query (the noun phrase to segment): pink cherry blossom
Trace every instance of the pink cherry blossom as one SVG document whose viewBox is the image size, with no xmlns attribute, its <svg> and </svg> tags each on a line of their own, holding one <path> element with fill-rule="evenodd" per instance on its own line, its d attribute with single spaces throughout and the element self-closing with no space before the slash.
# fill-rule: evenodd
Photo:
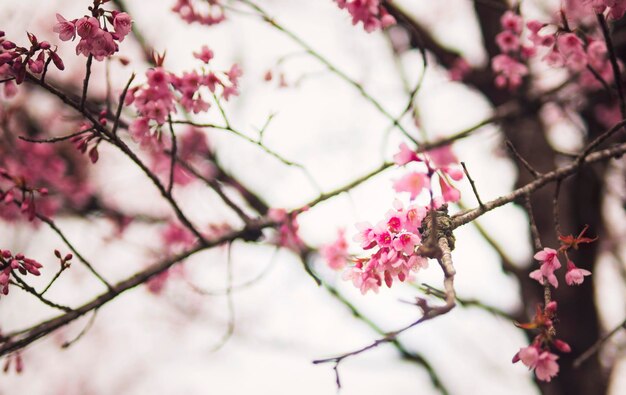
<svg viewBox="0 0 626 395">
<path fill-rule="evenodd" d="M 394 155 L 394 161 L 398 166 L 402 166 L 414 161 L 418 161 L 420 160 L 417 155 L 415 151 L 411 150 L 406 143 L 401 143 L 399 147 L 399 152 Z"/>
<path fill-rule="evenodd" d="M 366 32 L 371 32 L 378 29 L 388 27 L 396 23 L 395 18 L 389 14 L 383 6 L 381 0 L 335 0 L 339 8 L 347 10 L 352 17 L 352 23 L 355 25 L 361 22 Z"/>
<path fill-rule="evenodd" d="M 518 35 L 522 32 L 523 22 L 521 16 L 517 14 L 510 10 L 507 10 L 502 16 L 500 20 L 502 28 L 505 30 L 510 31 Z"/>
<path fill-rule="evenodd" d="M 76 20 L 76 26 L 77 32 L 80 37 L 84 39 L 89 39 L 94 37 L 97 32 L 101 30 L 99 22 L 95 17 L 84 17 Z"/>
<path fill-rule="evenodd" d="M 462 81 L 468 75 L 469 75 L 472 70 L 472 66 L 463 58 L 459 56 L 452 64 L 448 71 L 449 77 L 452 81 Z"/>
<path fill-rule="evenodd" d="M 129 34 L 132 29 L 132 19 L 127 13 L 123 12 L 114 12 L 114 18 L 113 22 L 114 28 L 120 42 L 125 38 L 125 36 Z"/>
<path fill-rule="evenodd" d="M 517 51 L 520 47 L 520 41 L 518 35 L 510 31 L 506 30 L 499 33 L 496 37 L 496 42 L 502 52 L 513 52 Z"/>
<path fill-rule="evenodd" d="M 534 256 L 535 259 L 540 261 L 541 263 L 540 269 L 534 271 L 530 273 L 530 277 L 538 281 L 543 285 L 545 277 L 551 285 L 556 288 L 558 287 L 558 281 L 554 273 L 558 269 L 562 266 L 558 259 L 556 250 L 549 248 L 544 248 L 541 252 L 537 252 Z"/>
<path fill-rule="evenodd" d="M 63 41 L 67 41 L 72 40 L 76 37 L 76 27 L 74 23 L 66 20 L 63 16 L 57 13 L 56 16 L 58 23 L 53 27 L 53 31 L 59 34 L 59 38 Z"/>
<path fill-rule="evenodd" d="M 178 14 L 182 19 L 188 23 L 197 23 L 208 26 L 220 23 L 225 20 L 224 9 L 221 3 L 221 0 L 211 0 L 207 2 L 197 2 L 201 5 L 196 5 L 196 0 L 177 0 L 177 3 L 172 7 L 172 11 Z M 201 10 L 206 10 L 203 12 L 199 11 Z"/>
<path fill-rule="evenodd" d="M 535 372 L 536 375 L 539 380 L 547 382 L 550 382 L 552 378 L 556 376 L 559 371 L 559 367 L 556 361 L 559 357 L 556 355 L 547 351 L 543 351 L 540 355 L 536 363 Z"/>
<path fill-rule="evenodd" d="M 410 255 L 414 253 L 415 246 L 420 242 L 420 238 L 416 234 L 410 233 L 401 233 L 393 240 L 392 245 L 395 250 Z"/>
<path fill-rule="evenodd" d="M 196 58 L 202 61 L 206 64 L 208 64 L 210 60 L 214 57 L 214 52 L 210 49 L 205 45 L 204 44 L 199 52 L 194 52 L 193 55 Z"/>
<path fill-rule="evenodd" d="M 501 54 L 493 57 L 491 64 L 494 71 L 497 75 L 495 82 L 497 87 L 507 87 L 511 90 L 517 89 L 522 83 L 522 78 L 528 74 L 528 68 L 523 64 L 507 55 Z"/>
<path fill-rule="evenodd" d="M 568 260 L 567 265 L 567 272 L 565 278 L 567 284 L 571 286 L 574 285 L 579 285 L 583 283 L 585 275 L 586 276 L 592 275 L 590 271 L 576 267 L 574 263 L 570 260 Z"/>
<path fill-rule="evenodd" d="M 376 234 L 373 228 L 370 223 L 362 222 L 355 225 L 359 232 L 354 236 L 354 240 L 361 243 L 361 248 L 366 249 L 372 248 L 376 244 L 375 238 Z"/>
<path fill-rule="evenodd" d="M 290 249 L 299 253 L 304 246 L 304 243 L 301 239 L 298 233 L 299 231 L 299 226 L 296 215 L 288 213 L 285 209 L 279 208 L 271 208 L 268 212 L 268 218 L 279 223 L 278 230 L 278 236 L 275 242 L 276 245 Z"/>
<path fill-rule="evenodd" d="M 460 200 L 460 194 L 459 190 L 455 188 L 446 181 L 445 178 L 440 176 L 439 178 L 439 182 L 443 199 L 446 202 L 456 202 Z"/>
<path fill-rule="evenodd" d="M 410 199 L 413 200 L 424 190 L 429 188 L 430 184 L 429 178 L 426 174 L 418 172 L 411 172 L 398 179 L 394 184 L 394 189 L 398 192 L 410 192 Z"/>
<path fill-rule="evenodd" d="M 547 270 L 553 271 L 561 267 L 561 265 L 558 259 L 558 254 L 556 250 L 546 247 L 541 251 L 537 252 L 534 256 L 534 260 L 535 259 L 542 262 L 542 266 L 546 265 L 545 266 Z"/>
<path fill-rule="evenodd" d="M 542 381 L 550 382 L 553 377 L 557 375 L 559 367 L 556 361 L 559 357 L 556 355 L 547 351 L 541 351 L 537 345 L 532 345 L 520 349 L 513 361 L 521 360 L 523 364 L 527 366 L 530 370 L 534 370 L 538 379 Z"/>
<path fill-rule="evenodd" d="M 338 236 L 336 240 L 331 244 L 320 247 L 320 253 L 325 260 L 331 268 L 335 270 L 339 270 L 343 269 L 346 265 L 349 257 L 347 250 L 348 248 L 348 244 L 345 238 L 345 230 L 342 229 L 338 231 Z"/>
</svg>

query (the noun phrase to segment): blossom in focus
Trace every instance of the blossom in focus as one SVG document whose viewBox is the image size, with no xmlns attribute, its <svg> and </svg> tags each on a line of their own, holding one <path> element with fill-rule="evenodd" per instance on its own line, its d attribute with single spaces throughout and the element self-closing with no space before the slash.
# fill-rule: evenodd
<svg viewBox="0 0 626 395">
<path fill-rule="evenodd" d="M 567 272 L 565 278 L 567 284 L 571 286 L 574 285 L 579 285 L 583 283 L 585 275 L 586 276 L 592 275 L 590 271 L 576 267 L 574 263 L 570 260 L 568 260 L 567 265 Z"/>
<path fill-rule="evenodd" d="M 559 357 L 551 352 L 539 349 L 537 345 L 531 345 L 527 347 L 521 348 L 514 359 L 514 362 L 521 360 L 523 364 L 527 366 L 530 370 L 534 370 L 535 374 L 539 380 L 548 382 L 559 373 L 559 367 L 556 361 Z"/>
<path fill-rule="evenodd" d="M 545 248 L 541 251 L 537 252 L 533 258 L 541 262 L 541 268 L 530 273 L 530 277 L 536 280 L 543 285 L 545 277 L 551 285 L 556 288 L 558 287 L 558 281 L 554 273 L 558 269 L 562 266 L 558 259 L 556 250 L 549 248 Z"/>
</svg>

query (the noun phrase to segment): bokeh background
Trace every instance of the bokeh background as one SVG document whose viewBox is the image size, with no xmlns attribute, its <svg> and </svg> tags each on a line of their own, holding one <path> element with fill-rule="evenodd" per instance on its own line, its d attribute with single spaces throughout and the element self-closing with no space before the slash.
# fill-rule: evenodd
<svg viewBox="0 0 626 395">
<path fill-rule="evenodd" d="M 184 280 L 172 280 L 158 296 L 139 286 L 100 309 L 89 331 L 73 346 L 61 350 L 59 344 L 76 336 L 91 320 L 88 315 L 24 351 L 25 371 L 0 376 L 0 394 L 334 394 L 336 387 L 332 365 L 313 365 L 310 361 L 357 349 L 380 336 L 304 272 L 300 259 L 288 250 L 236 241 L 230 250 L 224 247 L 198 254 L 184 262 L 185 271 L 194 284 L 215 294 L 200 295 Z M 310 178 L 300 168 L 287 166 L 254 146 L 225 131 L 206 131 L 223 166 L 274 207 L 296 208 L 315 198 L 320 192 L 336 188 L 388 161 L 403 137 L 396 131 L 389 131 L 389 121 L 356 91 L 286 37 L 253 15 L 232 11 L 224 23 L 210 27 L 186 24 L 169 11 L 174 1 L 127 0 L 127 5 L 136 27 L 157 51 L 167 50 L 166 67 L 173 71 L 189 70 L 199 65 L 191 54 L 205 44 L 215 51 L 214 67 L 224 69 L 237 61 L 244 71 L 239 95 L 225 106 L 232 124 L 252 137 L 273 114 L 263 140 L 268 147 L 309 169 Z M 526 367 L 509 361 L 528 340 L 509 320 L 475 307 L 458 307 L 450 313 L 400 335 L 402 344 L 426 357 L 452 394 L 539 394 Z M 349 16 L 329 0 L 258 0 L 269 13 L 360 84 L 395 115 L 405 107 L 409 88 L 425 73 L 420 52 L 412 49 L 394 57 L 389 34 L 369 33 L 351 25 Z M 60 217 L 56 222 L 109 281 L 120 280 L 160 259 L 159 226 L 132 223 L 121 238 L 115 238 L 113 225 L 107 219 Z M 349 192 L 319 205 L 299 217 L 302 238 L 313 247 L 332 242 L 339 227 L 346 229 L 349 240 L 355 232 L 354 222 L 380 220 L 395 198 L 391 182 L 403 173 L 391 169 Z M 520 308 L 518 283 L 501 270 L 499 257 L 471 224 L 456 230 L 457 246 L 453 254 L 457 271 L 456 288 L 461 298 L 475 299 L 508 313 Z M 456 133 L 491 116 L 493 109 L 480 94 L 452 80 L 431 60 L 415 103 L 421 118 L 419 135 L 434 139 Z M 395 348 L 387 344 L 341 363 L 342 394 L 438 394 L 422 366 L 403 360 Z M 85 59 L 73 57 L 73 45 L 61 43 L 52 31 L 57 11 L 69 19 L 85 15 L 89 1 L 1 0 L 0 27 L 10 37 L 26 42 L 25 30 L 59 45 L 68 69 L 53 76 L 61 84 L 81 86 Z M 102 146 L 99 163 L 87 169 L 107 202 L 135 215 L 168 216 L 168 207 L 141 173 L 115 149 Z M 461 52 L 471 65 L 484 65 L 487 61 L 470 0 L 397 1 L 444 44 Z M 512 190 L 517 170 L 504 153 L 497 126 L 488 126 L 454 145 L 455 153 L 466 163 L 485 202 Z M 414 321 L 420 312 L 408 303 L 421 292 L 408 283 L 365 296 L 317 259 L 313 269 L 383 330 L 390 331 Z M 527 265 L 532 254 L 525 213 L 510 204 L 481 217 L 479 222 L 516 265 Z M 624 283 L 616 260 L 604 255 L 594 273 L 603 324 L 609 329 L 623 320 L 626 309 Z M 63 245 L 49 230 L 16 223 L 0 224 L 1 247 L 22 251 L 42 262 L 54 262 L 50 251 Z M 185 210 L 197 221 L 238 224 L 238 219 L 209 191 L 200 184 L 192 184 L 175 192 Z M 0 324 L 4 332 L 20 328 L 57 314 L 28 295 L 15 291 L 0 301 Z M 77 262 L 48 293 L 49 298 L 74 306 L 105 291 Z M 137 42 L 130 37 L 122 43 L 120 53 L 133 61 L 128 67 L 111 62 L 111 85 L 119 91 L 133 71 L 141 82 L 147 67 Z M 626 364 L 621 333 L 605 349 L 606 358 L 619 360 L 611 381 L 611 394 L 626 394 Z M 552 143 L 571 150 L 580 144 L 571 122 L 557 118 L 551 133 Z M 32 95 L 28 106 L 43 118 L 58 107 L 42 93 Z M 414 281 L 440 287 L 442 274 L 435 265 L 419 274 Z M 101 62 L 94 66 L 93 90 L 103 92 L 105 68 Z M 477 205 L 468 184 L 459 185 L 466 207 Z M 224 293 L 230 270 L 234 288 L 232 310 Z M 541 8 L 528 1 L 529 12 L 539 15 L 556 2 L 541 2 Z M 267 71 L 284 75 L 287 86 L 263 79 Z M 54 271 L 46 271 L 33 284 L 45 285 Z M 202 121 L 220 120 L 216 107 Z M 408 130 L 418 130 L 409 117 L 402 121 Z M 235 330 L 227 339 L 229 322 Z M 233 1 L 233 10 L 246 9 Z"/>
</svg>

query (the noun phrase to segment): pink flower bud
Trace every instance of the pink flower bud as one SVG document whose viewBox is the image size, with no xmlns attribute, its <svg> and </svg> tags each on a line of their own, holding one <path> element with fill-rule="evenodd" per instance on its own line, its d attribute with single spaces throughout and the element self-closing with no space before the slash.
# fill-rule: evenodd
<svg viewBox="0 0 626 395">
<path fill-rule="evenodd" d="M 557 339 L 555 339 L 553 343 L 556 349 L 562 352 L 567 353 L 571 352 L 571 347 L 565 342 L 561 340 Z"/>
</svg>

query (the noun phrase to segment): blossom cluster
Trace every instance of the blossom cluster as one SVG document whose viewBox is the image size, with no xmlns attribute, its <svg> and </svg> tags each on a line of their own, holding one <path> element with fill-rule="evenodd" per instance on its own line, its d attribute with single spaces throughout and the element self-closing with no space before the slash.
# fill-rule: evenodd
<svg viewBox="0 0 626 395">
<path fill-rule="evenodd" d="M 177 2 L 172 9 L 172 11 L 178 14 L 182 19 L 188 23 L 197 23 L 208 26 L 217 24 L 225 20 L 224 8 L 220 0 L 209 0 L 202 3 L 202 7 L 193 0 L 177 0 Z M 204 13 L 199 9 L 204 8 Z"/>
<path fill-rule="evenodd" d="M 603 13 L 608 10 L 607 14 L 609 18 L 614 19 L 621 19 L 626 12 L 626 0 L 584 0 L 580 2 L 573 2 L 572 6 L 579 8 L 583 12 L 587 12 L 592 11 L 596 13 Z"/>
<path fill-rule="evenodd" d="M 511 90 L 514 90 L 521 86 L 523 79 L 529 73 L 528 68 L 523 62 L 534 54 L 534 48 L 530 46 L 521 44 L 521 36 L 523 28 L 523 22 L 521 16 L 511 11 L 507 11 L 502 16 L 500 22 L 503 29 L 496 37 L 496 42 L 502 53 L 494 57 L 491 64 L 493 70 L 496 74 L 495 85 L 501 88 L 507 87 Z"/>
<path fill-rule="evenodd" d="M 395 24 L 396 22 L 395 18 L 391 15 L 388 12 L 382 4 L 382 0 L 335 0 L 339 8 L 347 10 L 352 17 L 352 23 L 355 25 L 361 22 L 366 32 L 371 32 L 379 29 L 383 29 Z"/>
<path fill-rule="evenodd" d="M 29 48 L 19 46 L 12 41 L 5 39 L 5 33 L 0 30 L 0 79 L 4 84 L 4 94 L 8 99 L 16 94 L 16 88 L 14 84 L 19 84 L 23 82 L 28 71 L 34 74 L 41 74 L 45 72 L 47 65 L 51 62 L 60 70 L 64 70 L 64 64 L 62 60 L 56 53 L 56 48 L 53 49 L 50 43 L 46 41 L 39 41 L 35 35 L 31 33 L 27 33 L 30 44 Z"/>
<path fill-rule="evenodd" d="M 9 207 L 8 212 L 12 212 L 11 208 L 18 206 L 20 211 L 28 216 L 28 220 L 31 221 L 36 217 L 36 209 L 35 194 L 42 196 L 46 196 L 48 192 L 47 188 L 30 188 L 23 177 L 16 177 L 8 172 L 7 170 L 0 168 L 0 179 L 3 179 L 9 182 L 9 187 L 5 189 L 0 189 L 0 201 L 4 204 Z"/>
<path fill-rule="evenodd" d="M 202 88 L 207 88 L 210 93 L 215 94 L 221 89 L 221 97 L 227 100 L 234 95 L 238 95 L 238 85 L 242 72 L 237 64 L 233 64 L 229 70 L 224 72 L 215 72 L 203 69 L 199 72 L 195 70 L 177 75 L 167 71 L 160 65 L 146 72 L 147 80 L 145 84 L 130 89 L 125 99 L 125 106 L 134 105 L 138 113 L 138 117 L 132 124 L 129 129 L 132 135 L 141 142 L 147 143 L 151 141 L 152 129 L 158 131 L 172 113 L 176 113 L 176 103 L 188 112 L 198 113 L 207 111 L 211 105 L 203 98 Z M 213 52 L 204 45 L 199 53 L 193 55 L 207 65 L 213 57 Z"/>
<path fill-rule="evenodd" d="M 276 239 L 273 244 L 290 249 L 298 253 L 305 247 L 304 241 L 300 237 L 298 233 L 299 229 L 299 224 L 297 218 L 297 213 L 290 213 L 286 210 L 281 208 L 271 208 L 268 213 L 268 217 L 269 219 L 278 223 L 278 234 Z"/>
<path fill-rule="evenodd" d="M 523 78 L 530 73 L 525 62 L 532 57 L 542 54 L 541 60 L 550 66 L 556 68 L 565 68 L 573 74 L 577 76 L 581 86 L 587 89 L 596 90 L 602 87 L 598 77 L 606 83 L 611 83 L 614 77 L 605 42 L 591 37 L 579 37 L 580 32 L 574 33 L 566 27 L 553 27 L 552 32 L 547 32 L 549 25 L 532 19 L 526 23 L 527 32 L 526 41 L 522 37 L 524 24 L 521 16 L 511 11 L 507 11 L 503 15 L 500 22 L 503 29 L 496 37 L 496 43 L 502 53 L 494 57 L 491 62 L 492 68 L 496 74 L 495 83 L 497 87 L 514 90 L 521 86 Z M 613 4 L 617 2 L 602 2 Z"/>
<path fill-rule="evenodd" d="M 369 223 L 360 223 L 356 225 L 359 231 L 354 240 L 359 242 L 362 249 L 375 251 L 369 256 L 364 258 L 354 258 L 354 265 L 348 268 L 343 275 L 344 280 L 351 280 L 354 286 L 360 289 L 363 294 L 370 290 L 377 292 L 383 282 L 390 288 L 395 280 L 403 282 L 412 274 L 429 265 L 427 259 L 417 254 L 416 250 L 422 240 L 420 228 L 422 221 L 427 212 L 426 208 L 416 205 L 410 205 L 406 209 L 400 201 L 396 201 L 392 210 L 388 211 L 384 219 L 373 226 Z M 334 267 L 340 267 L 336 263 Z"/>
<path fill-rule="evenodd" d="M 118 42 L 122 42 L 132 29 L 132 19 L 127 13 L 115 11 L 106 11 L 96 7 L 92 12 L 93 16 L 84 16 L 81 18 L 68 21 L 61 14 L 56 14 L 57 22 L 53 29 L 62 41 L 67 41 L 74 40 L 77 36 L 80 38 L 76 48 L 76 55 L 81 54 L 85 56 L 93 56 L 96 60 L 100 61 L 112 55 L 119 50 Z"/>
<path fill-rule="evenodd" d="M 19 216 L 20 212 L 26 214 L 31 221 L 38 212 L 49 217 L 61 207 L 83 207 L 93 194 L 93 188 L 87 180 L 87 173 L 83 171 L 70 170 L 84 168 L 82 158 L 65 151 L 61 154 L 59 147 L 52 144 L 35 144 L 20 140 L 9 143 L 4 142 L 0 143 L 0 204 L 0 218 L 8 220 L 16 220 Z"/>
<path fill-rule="evenodd" d="M 558 251 L 550 248 L 545 248 L 534 255 L 535 259 L 541 262 L 540 268 L 530 273 L 530 277 L 536 280 L 543 285 L 546 281 L 551 285 L 556 288 L 558 287 L 558 280 L 554 272 L 562 267 L 558 257 L 559 253 L 563 254 L 567 263 L 567 271 L 565 278 L 567 285 L 579 285 L 583 283 L 585 276 L 592 275 L 589 271 L 584 269 L 578 268 L 568 256 L 568 250 L 572 248 L 578 249 L 579 244 L 592 242 L 596 240 L 583 236 L 588 227 L 585 227 L 578 236 L 574 237 L 573 235 L 563 236 L 559 236 L 561 246 Z"/>
<path fill-rule="evenodd" d="M 14 255 L 10 250 L 0 250 L 0 294 L 8 295 L 9 289 L 10 278 L 12 274 L 14 275 L 13 271 L 16 271 L 23 275 L 31 274 L 37 276 L 41 275 L 39 269 L 43 267 L 40 263 L 32 259 L 26 257 L 20 253 Z"/>
<path fill-rule="evenodd" d="M 429 210 L 441 208 L 445 203 L 459 201 L 460 193 L 451 183 L 450 179 L 458 181 L 464 176 L 458 165 L 458 160 L 448 145 L 425 152 L 413 151 L 403 142 L 394 156 L 395 163 L 400 166 L 414 164 L 415 168 L 393 183 L 395 191 L 399 193 L 408 192 L 412 203 L 405 208 L 400 200 L 395 201 L 391 210 L 387 212 L 384 218 L 374 226 L 368 223 L 356 224 L 359 232 L 355 237 L 363 250 L 371 250 L 372 254 L 365 258 L 353 257 L 348 254 L 348 245 L 342 230 L 334 243 L 322 247 L 320 252 L 333 270 L 343 270 L 349 262 L 354 263 L 344 271 L 343 278 L 351 281 L 364 294 L 370 290 L 377 292 L 383 282 L 390 288 L 395 281 L 403 282 L 413 273 L 427 267 L 428 260 L 416 253 L 422 240 L 422 222 Z M 438 179 L 441 195 L 436 196 L 431 187 L 432 179 L 436 175 Z M 429 199 L 427 206 L 412 202 L 427 191 Z"/>
<path fill-rule="evenodd" d="M 452 184 L 450 180 L 458 181 L 463 178 L 463 172 L 458 165 L 458 160 L 449 145 L 430 150 L 426 153 L 417 152 L 411 149 L 403 142 L 399 148 L 399 152 L 394 155 L 394 162 L 399 166 L 405 166 L 411 163 L 417 164 L 416 168 L 399 179 L 395 181 L 394 188 L 396 192 L 409 192 L 411 201 L 415 199 L 424 192 L 428 192 L 432 200 L 431 205 L 435 208 L 439 208 L 442 204 L 450 202 L 457 202 L 460 198 L 460 192 Z M 437 176 L 441 194 L 440 196 L 434 196 L 432 188 L 432 180 L 435 175 Z"/>
<path fill-rule="evenodd" d="M 523 324 L 517 324 L 518 327 L 528 330 L 538 330 L 539 334 L 534 339 L 530 346 L 521 348 L 514 356 L 512 362 L 516 363 L 520 361 L 530 369 L 534 371 L 537 378 L 542 381 L 550 382 L 552 378 L 558 374 L 559 370 L 559 366 L 557 362 L 558 356 L 552 352 L 552 348 L 560 352 L 567 353 L 571 352 L 571 347 L 565 342 L 554 337 L 555 332 L 553 324 L 556 315 L 557 305 L 556 301 L 550 301 L 543 310 L 541 306 L 537 306 L 536 312 L 532 322 Z"/>
</svg>

